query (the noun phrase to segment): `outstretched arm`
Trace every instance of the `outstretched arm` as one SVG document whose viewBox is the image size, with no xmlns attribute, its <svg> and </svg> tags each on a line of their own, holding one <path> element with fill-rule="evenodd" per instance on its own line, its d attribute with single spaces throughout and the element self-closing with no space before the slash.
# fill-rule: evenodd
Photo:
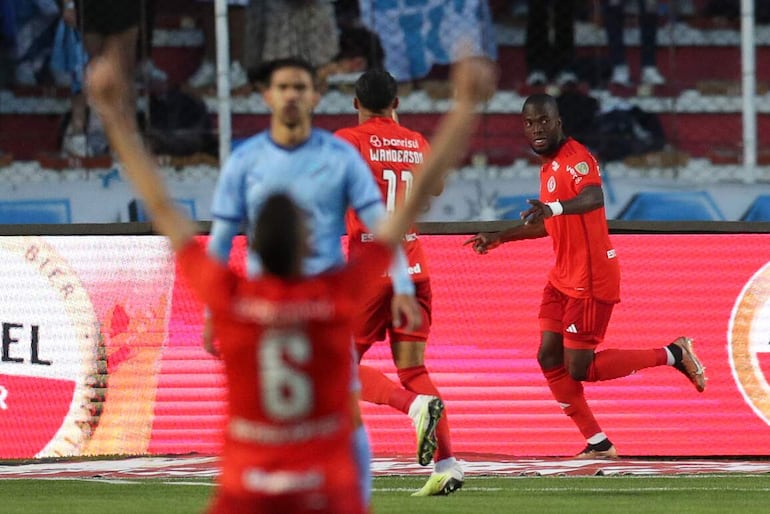
<svg viewBox="0 0 770 514">
<path fill-rule="evenodd" d="M 156 230 L 169 238 L 173 250 L 179 250 L 197 234 L 197 226 L 179 210 L 168 194 L 163 180 L 158 172 L 156 160 L 145 147 L 139 133 L 134 115 L 122 106 L 129 105 L 128 99 L 130 92 L 119 78 L 123 76 L 117 64 L 105 57 L 96 57 L 89 65 L 87 84 L 89 97 L 102 121 L 111 147 L 123 165 L 123 171 L 145 204 Z"/>
<path fill-rule="evenodd" d="M 580 214 L 594 210 L 604 205 L 603 193 L 601 187 L 592 185 L 584 188 L 576 197 L 564 202 L 554 202 L 557 206 L 534 199 L 527 200 L 531 207 L 520 214 L 524 223 L 496 233 L 480 233 L 466 240 L 463 244 L 472 246 L 473 250 L 480 254 L 484 254 L 506 242 L 529 239 L 533 239 L 547 236 L 544 224 L 544 220 L 555 215 L 570 214 Z"/>
<path fill-rule="evenodd" d="M 463 245 L 471 245 L 474 251 L 479 254 L 485 254 L 504 243 L 514 241 L 529 239 L 535 239 L 548 236 L 542 221 L 534 223 L 522 223 L 501 231 L 492 233 L 480 233 L 464 241 Z"/>
<path fill-rule="evenodd" d="M 470 137 L 475 130 L 479 117 L 477 109 L 479 103 L 488 99 L 494 92 L 498 76 L 496 66 L 488 59 L 477 57 L 468 57 L 460 60 L 453 65 L 452 82 L 455 89 L 455 99 L 452 109 L 442 118 L 435 136 L 431 142 L 432 149 L 413 185 L 412 192 L 402 207 L 391 217 L 381 224 L 375 232 L 376 237 L 382 242 L 394 246 L 399 244 L 404 234 L 418 216 L 429 197 L 440 187 L 446 174 L 464 154 L 468 146 Z"/>
<path fill-rule="evenodd" d="M 604 200 L 602 188 L 598 185 L 591 185 L 585 187 L 572 199 L 562 202 L 545 203 L 533 198 L 527 201 L 532 206 L 521 214 L 522 218 L 527 224 L 540 222 L 545 219 L 556 215 L 581 214 L 600 208 L 604 206 Z"/>
</svg>

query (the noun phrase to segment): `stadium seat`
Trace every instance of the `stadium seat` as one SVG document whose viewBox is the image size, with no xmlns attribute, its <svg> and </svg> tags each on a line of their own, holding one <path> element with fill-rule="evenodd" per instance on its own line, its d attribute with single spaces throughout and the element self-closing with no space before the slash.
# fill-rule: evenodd
<svg viewBox="0 0 770 514">
<path fill-rule="evenodd" d="M 683 191 L 681 192 L 641 192 L 634 195 L 629 202 L 622 210 L 617 218 L 623 220 L 664 221 L 714 221 L 725 220 L 723 215 L 714 201 L 706 191 Z"/>
<path fill-rule="evenodd" d="M 770 195 L 759 195 L 753 202 L 741 218 L 744 221 L 770 221 Z"/>
<path fill-rule="evenodd" d="M 150 221 L 141 201 L 135 199 L 128 203 L 128 213 L 129 221 L 142 222 Z M 197 220 L 197 215 L 195 205 L 195 200 L 190 198 L 185 198 L 183 199 L 174 199 L 175 203 L 185 212 L 188 217 L 194 220 Z"/>
<path fill-rule="evenodd" d="M 64 224 L 71 223 L 71 212 L 70 201 L 67 199 L 33 199 L 28 200 L 0 201 L 0 223 L 5 224 Z"/>
<path fill-rule="evenodd" d="M 531 206 L 527 203 L 527 199 L 536 198 L 540 197 L 538 193 L 534 193 L 530 194 L 498 197 L 495 202 L 495 209 L 498 214 L 499 212 L 499 219 L 515 220 L 519 220 L 521 212 L 526 210 Z"/>
</svg>

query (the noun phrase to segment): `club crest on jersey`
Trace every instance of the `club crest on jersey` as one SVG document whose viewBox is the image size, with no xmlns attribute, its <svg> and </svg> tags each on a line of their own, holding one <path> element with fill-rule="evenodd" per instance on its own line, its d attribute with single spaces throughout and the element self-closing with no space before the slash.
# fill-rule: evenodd
<svg viewBox="0 0 770 514">
<path fill-rule="evenodd" d="M 380 138 L 376 135 L 371 135 L 369 141 L 371 146 L 377 148 L 379 148 L 383 146 L 383 144 Z"/>
<path fill-rule="evenodd" d="M 582 181 L 582 177 L 575 168 L 569 165 L 567 165 L 566 169 L 576 184 L 578 184 Z"/>
<path fill-rule="evenodd" d="M 548 192 L 553 193 L 556 189 L 556 180 L 554 176 L 550 176 L 547 182 L 547 188 Z"/>
<path fill-rule="evenodd" d="M 575 165 L 575 169 L 579 174 L 583 175 L 587 175 L 589 172 L 589 168 L 588 164 L 584 161 L 581 161 Z"/>
</svg>

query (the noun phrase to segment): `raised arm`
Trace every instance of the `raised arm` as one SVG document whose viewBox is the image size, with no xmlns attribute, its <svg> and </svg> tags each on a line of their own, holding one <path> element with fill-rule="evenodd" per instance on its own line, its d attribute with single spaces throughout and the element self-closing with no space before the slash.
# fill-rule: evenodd
<svg viewBox="0 0 770 514">
<path fill-rule="evenodd" d="M 87 84 L 89 98 L 101 119 L 112 150 L 116 153 L 123 166 L 123 172 L 143 201 L 156 230 L 168 238 L 173 249 L 179 250 L 197 234 L 197 226 L 177 208 L 167 192 L 163 178 L 158 172 L 156 160 L 145 147 L 139 133 L 134 114 L 123 107 L 128 104 L 130 92 L 120 79 L 122 75 L 117 64 L 106 57 L 96 57 L 89 65 Z"/>
<path fill-rule="evenodd" d="M 455 98 L 452 108 L 441 120 L 437 131 L 431 143 L 431 151 L 413 185 L 412 192 L 402 207 L 391 217 L 381 224 L 375 232 L 375 236 L 380 240 L 393 246 L 398 245 L 404 234 L 415 220 L 433 192 L 440 188 L 445 176 L 465 153 L 471 136 L 475 130 L 479 118 L 478 105 L 489 98 L 495 91 L 498 76 L 496 65 L 487 59 L 478 57 L 462 58 L 452 66 L 452 81 L 455 91 Z"/>
</svg>

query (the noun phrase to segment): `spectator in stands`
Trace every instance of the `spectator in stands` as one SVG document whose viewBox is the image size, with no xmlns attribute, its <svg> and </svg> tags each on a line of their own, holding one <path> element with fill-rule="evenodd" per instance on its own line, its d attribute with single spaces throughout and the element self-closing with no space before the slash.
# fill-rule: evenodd
<svg viewBox="0 0 770 514">
<path fill-rule="evenodd" d="M 137 41 L 142 10 L 141 3 L 131 0 L 77 0 L 73 2 L 64 0 L 62 16 L 67 23 L 76 26 L 83 36 L 83 43 L 88 56 L 93 57 L 104 55 L 115 62 L 120 72 L 120 79 L 130 85 L 130 100 L 120 108 L 133 112 L 136 108 L 135 101 L 135 91 L 133 87 Z M 64 136 L 62 150 L 70 155 L 81 156 L 102 155 L 108 152 L 106 137 L 97 116 L 87 117 L 86 102 L 81 92 L 72 99 L 72 117 Z"/>
<path fill-rule="evenodd" d="M 709 0 L 703 7 L 703 14 L 708 17 L 731 21 L 733 22 L 739 19 L 741 14 L 741 0 Z M 770 23 L 770 2 L 762 1 L 755 1 L 754 10 L 754 14 L 755 18 L 758 23 Z"/>
<path fill-rule="evenodd" d="M 371 69 L 383 67 L 384 59 L 384 52 L 378 36 L 367 28 L 355 25 L 340 26 L 339 41 L 339 51 L 332 61 L 320 67 L 318 71 L 318 76 L 322 86 L 335 84 L 340 85 L 348 85 L 352 87 L 362 72 Z"/>
<path fill-rule="evenodd" d="M 526 83 L 530 86 L 542 86 L 552 79 L 559 86 L 577 82 L 577 76 L 574 71 L 574 50 L 575 0 L 528 0 L 528 12 L 525 48 L 527 69 L 529 74 Z"/>
<path fill-rule="evenodd" d="M 216 67 L 216 47 L 215 8 L 212 0 L 197 0 L 196 10 L 199 24 L 203 33 L 203 43 L 204 53 L 202 61 L 199 67 L 189 78 L 187 84 L 192 88 L 197 90 L 209 88 L 215 85 L 217 80 Z M 229 75 L 230 88 L 234 90 L 242 88 L 248 84 L 248 78 L 243 64 L 244 50 L 244 38 L 246 34 L 246 26 L 247 10 L 250 0 L 228 0 L 228 33 L 230 40 L 230 62 Z"/>
<path fill-rule="evenodd" d="M 604 24 L 607 36 L 612 72 L 610 80 L 611 84 L 627 87 L 631 85 L 630 72 L 626 59 L 626 48 L 623 35 L 625 13 L 624 8 L 625 2 L 621 0 L 602 0 Z M 640 41 L 640 61 L 641 66 L 640 83 L 654 86 L 664 85 L 666 81 L 656 65 L 658 11 L 658 0 L 637 0 L 639 15 Z"/>
<path fill-rule="evenodd" d="M 10 15 L 11 11 L 15 16 L 15 36 L 12 41 L 16 66 L 15 73 L 15 84 L 21 86 L 34 86 L 38 84 L 42 72 L 50 57 L 55 29 L 59 14 L 59 6 L 56 0 L 12 0 L 6 11 Z"/>
<path fill-rule="evenodd" d="M 13 70 L 13 50 L 16 38 L 16 33 L 15 12 L 14 5 L 12 0 L 0 0 L 0 88 L 5 87 L 10 81 L 10 76 Z"/>
<path fill-rule="evenodd" d="M 110 53 L 122 63 L 121 67 L 124 71 L 123 78 L 132 83 L 138 75 L 139 82 L 148 86 L 166 82 L 166 74 L 155 67 L 149 55 L 152 42 L 152 28 L 154 24 L 155 0 L 62 0 L 62 21 L 70 31 L 69 37 L 62 40 L 67 47 L 55 53 L 56 58 L 52 65 L 71 74 L 71 114 L 62 142 L 62 152 L 79 157 L 103 155 L 108 152 L 107 140 L 97 116 L 89 116 L 86 100 L 82 90 L 82 74 L 89 57 Z M 125 108 L 135 111 L 137 103 L 133 102 Z M 66 63 L 61 63 L 61 53 L 65 57 Z M 81 35 L 83 48 L 79 48 Z"/>
<path fill-rule="evenodd" d="M 243 69 L 254 70 L 264 63 L 284 58 L 298 56 L 308 61 L 319 70 L 319 78 L 324 79 L 330 75 L 351 73 L 364 70 L 369 66 L 356 57 L 370 57 L 364 54 L 373 44 L 360 36 L 361 29 L 352 29 L 351 35 L 339 30 L 334 3 L 328 0 L 308 0 L 288 2 L 283 0 L 231 0 L 228 18 L 230 25 L 231 49 L 230 89 L 238 89 L 247 84 L 247 76 Z M 214 62 L 216 46 L 216 36 L 214 32 L 214 11 L 211 5 L 200 5 L 205 9 L 201 12 L 202 26 L 204 33 L 204 57 L 200 67 L 189 79 L 188 84 L 196 90 L 213 86 L 216 80 L 216 68 Z M 340 51 L 341 40 L 346 41 L 351 38 L 356 39 L 344 50 Z M 379 46 L 371 52 L 376 56 L 383 51 Z M 361 49 L 353 49 L 349 46 L 356 43 L 361 43 Z"/>
<path fill-rule="evenodd" d="M 251 0 L 247 9 L 248 16 L 247 25 L 248 42 L 244 51 L 247 70 L 255 69 L 263 63 L 291 57 L 299 57 L 311 63 L 316 69 L 320 69 L 332 62 L 339 53 L 339 30 L 333 2 L 326 0 L 304 0 L 300 1 L 272 0 Z"/>
<path fill-rule="evenodd" d="M 88 155 L 88 142 L 86 134 L 87 108 L 86 100 L 83 91 L 83 78 L 88 59 L 82 40 L 81 34 L 77 28 L 77 18 L 73 2 L 65 0 L 62 4 L 62 16 L 55 36 L 51 62 L 51 69 L 57 83 L 61 85 L 68 85 L 71 93 L 69 117 L 66 121 L 66 127 L 62 141 L 62 151 L 70 156 L 84 157 Z"/>
<path fill-rule="evenodd" d="M 167 74 L 156 66 L 152 58 L 153 38 L 155 23 L 156 6 L 157 0 L 137 0 L 143 3 L 142 18 L 139 28 L 139 33 L 137 39 L 137 65 L 136 77 L 139 84 L 149 89 L 161 88 L 165 86 L 168 79 Z"/>
</svg>

